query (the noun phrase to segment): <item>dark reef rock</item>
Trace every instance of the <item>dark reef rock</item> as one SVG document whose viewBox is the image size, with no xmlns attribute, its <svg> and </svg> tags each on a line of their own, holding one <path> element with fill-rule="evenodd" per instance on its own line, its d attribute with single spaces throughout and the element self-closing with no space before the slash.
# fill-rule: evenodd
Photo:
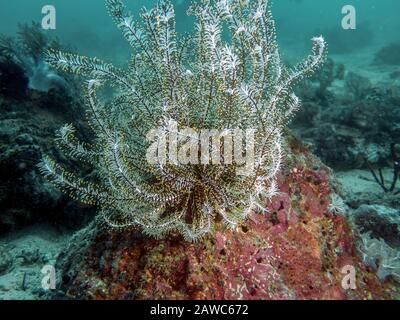
<svg viewBox="0 0 400 320">
<path fill-rule="evenodd" d="M 361 99 L 367 95 L 369 90 L 372 88 L 372 84 L 370 80 L 367 78 L 359 75 L 353 72 L 349 72 L 346 76 L 344 80 L 345 80 L 345 86 L 348 102 L 353 101 L 357 99 Z"/>
<path fill-rule="evenodd" d="M 0 185 L 0 234 L 19 227 L 42 221 L 46 221 L 68 227 L 76 227 L 86 220 L 95 211 L 74 203 L 47 183 L 39 173 L 36 166 L 45 153 L 51 153 L 62 161 L 63 157 L 56 152 L 54 139 L 55 131 L 65 124 L 71 122 L 77 123 L 87 135 L 88 131 L 82 124 L 82 116 L 84 112 L 80 101 L 72 98 L 61 91 L 51 90 L 47 93 L 29 90 L 26 96 L 16 100 L 12 97 L 0 95 L 0 174 L 1 178 Z M 70 163 L 65 164 L 74 165 Z"/>
<path fill-rule="evenodd" d="M 328 58 L 326 62 L 322 68 L 318 70 L 314 76 L 311 79 L 319 84 L 319 86 L 315 93 L 317 98 L 319 98 L 323 105 L 327 105 L 333 98 L 332 94 L 330 93 L 328 89 L 336 79 L 343 80 L 345 73 L 345 66 L 342 64 L 336 65 L 332 59 Z"/>
<path fill-rule="evenodd" d="M 90 225 L 76 234 L 59 258 L 56 266 L 62 291 L 71 299 L 267 299 L 391 299 L 395 290 L 390 282 L 382 283 L 373 270 L 364 265 L 356 248 L 356 240 L 345 217 L 333 214 L 329 208 L 334 188 L 330 169 L 326 167 L 296 140 L 291 139 L 287 152 L 285 169 L 278 180 L 280 192 L 267 206 L 270 213 L 265 215 L 254 214 L 235 230 L 228 230 L 221 222 L 217 222 L 212 232 L 200 243 L 187 243 L 180 236 L 171 235 L 165 239 L 157 240 L 143 236 L 136 230 L 107 230 L 96 220 Z M 344 290 L 341 285 L 343 277 L 342 268 L 347 265 L 355 266 L 357 273 L 357 290 Z"/>
<path fill-rule="evenodd" d="M 44 53 L 48 47 L 62 48 L 60 44 L 46 35 L 38 22 L 30 25 L 20 25 L 16 38 L 0 35 L 0 195 L 0 234 L 20 227 L 43 221 L 61 225 L 65 227 L 75 227 L 87 219 L 87 213 L 95 211 L 76 204 L 45 182 L 36 167 L 44 154 L 51 154 L 67 165 L 77 166 L 77 164 L 67 162 L 63 156 L 56 151 L 54 138 L 56 130 L 66 123 L 73 123 L 78 126 L 84 137 L 89 135 L 87 128 L 83 123 L 84 110 L 81 101 L 76 79 L 71 75 L 57 74 L 48 68 L 44 61 Z"/>
<path fill-rule="evenodd" d="M 16 99 L 21 99 L 25 98 L 27 93 L 29 80 L 26 75 L 24 69 L 17 64 L 11 60 L 7 59 L 0 59 L 0 95 L 11 98 Z"/>
<path fill-rule="evenodd" d="M 393 248 L 400 248 L 400 231 L 399 227 L 400 221 L 400 210 L 394 210 L 385 206 L 369 205 L 363 205 L 354 211 L 354 220 L 361 233 L 370 232 L 372 238 L 382 239 Z"/>
<path fill-rule="evenodd" d="M 331 89 L 328 79 L 332 79 L 332 72 L 327 71 L 319 74 L 321 79 L 317 78 L 298 88 L 297 92 L 302 99 L 303 105 L 292 124 L 292 129 L 305 141 L 310 145 L 312 149 L 325 163 L 334 168 L 344 169 L 365 167 L 366 160 L 373 164 L 386 165 L 390 157 L 390 144 L 400 139 L 400 86 L 395 84 L 374 85 L 366 78 L 351 72 L 347 74 L 342 82 L 343 86 L 338 90 Z M 329 84 L 323 88 L 321 92 L 321 83 Z"/>
<path fill-rule="evenodd" d="M 1 246 L 0 247 L 0 275 L 2 275 L 6 273 L 11 267 L 13 263 L 13 257 L 8 253 L 7 249 Z"/>
<path fill-rule="evenodd" d="M 375 56 L 374 63 L 380 64 L 393 65 L 400 65 L 400 42 L 396 42 L 386 46 L 377 52 Z"/>
<path fill-rule="evenodd" d="M 74 89 L 70 86 L 72 77 L 64 74 L 57 73 L 50 69 L 45 62 L 44 54 L 50 48 L 54 48 L 63 49 L 64 47 L 59 43 L 58 39 L 54 39 L 44 32 L 39 22 L 33 22 L 30 24 L 19 24 L 17 34 L 14 38 L 0 34 L 0 91 L 5 87 L 4 94 L 12 95 L 16 98 L 23 96 L 27 88 L 39 91 L 46 92 L 52 89 L 57 89 L 67 91 L 72 94 Z M 2 77 L 1 75 L 2 69 L 4 69 Z"/>
</svg>

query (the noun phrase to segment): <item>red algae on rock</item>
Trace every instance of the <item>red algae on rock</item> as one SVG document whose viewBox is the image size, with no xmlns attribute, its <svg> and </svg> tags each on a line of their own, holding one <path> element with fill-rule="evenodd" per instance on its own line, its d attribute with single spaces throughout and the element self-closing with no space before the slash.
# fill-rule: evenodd
<svg viewBox="0 0 400 320">
<path fill-rule="evenodd" d="M 93 224 L 76 236 L 73 243 L 59 259 L 58 266 L 63 272 L 63 288 L 70 298 L 98 299 L 268 299 L 391 299 L 393 292 L 390 284 L 380 282 L 375 273 L 364 266 L 356 250 L 356 241 L 346 217 L 330 214 L 328 207 L 333 192 L 331 171 L 292 138 L 289 145 L 291 159 L 279 178 L 279 193 L 266 205 L 269 213 L 265 214 L 254 213 L 235 230 L 228 230 L 221 221 L 201 243 L 187 243 L 178 235 L 172 235 L 161 241 L 145 237 L 134 230 L 111 233 Z M 345 275 L 342 271 L 348 264 L 356 269 L 356 290 L 343 289 L 342 282 Z"/>
</svg>

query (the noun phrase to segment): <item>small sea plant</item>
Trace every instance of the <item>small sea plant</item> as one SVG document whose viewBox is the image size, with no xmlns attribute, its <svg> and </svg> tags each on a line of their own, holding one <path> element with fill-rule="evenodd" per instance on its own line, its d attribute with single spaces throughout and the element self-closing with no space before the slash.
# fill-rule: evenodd
<svg viewBox="0 0 400 320">
<path fill-rule="evenodd" d="M 47 92 L 51 89 L 62 89 L 66 91 L 70 89 L 67 81 L 53 71 L 49 70 L 48 64 L 44 62 L 45 51 L 49 48 L 56 48 L 61 49 L 62 47 L 57 39 L 53 39 L 46 35 L 42 28 L 40 23 L 33 22 L 32 24 L 21 24 L 17 27 L 19 29 L 15 38 L 3 35 L 0 35 L 0 60 L 7 60 L 7 69 L 11 68 L 15 70 L 15 66 L 22 68 L 29 81 L 28 86 L 31 89 L 44 92 Z M 21 79 L 9 79 L 15 83 L 20 80 Z M 24 85 L 23 79 L 20 84 Z"/>
<path fill-rule="evenodd" d="M 299 99 L 293 92 L 293 86 L 301 79 L 312 74 L 326 58 L 326 45 L 322 37 L 312 38 L 312 53 L 292 70 L 283 65 L 276 40 L 274 23 L 267 0 L 244 1 L 240 0 L 196 1 L 188 11 L 197 20 L 193 34 L 189 37 L 178 37 L 175 30 L 175 14 L 173 5 L 168 1 L 161 1 L 152 10 L 142 9 L 139 21 L 130 14 L 121 0 L 106 0 L 107 9 L 133 50 L 128 69 L 123 70 L 97 59 L 51 50 L 47 53 L 47 62 L 54 67 L 87 77 L 86 88 L 88 119 L 95 136 L 93 143 L 80 142 L 76 137 L 74 125 L 68 124 L 58 132 L 57 140 L 65 152 L 76 159 L 90 163 L 98 170 L 97 183 L 83 180 L 47 156 L 40 165 L 41 172 L 57 186 L 78 200 L 101 207 L 100 214 L 108 225 L 114 228 L 137 227 L 147 234 L 160 237 L 170 232 L 180 233 L 189 241 L 198 240 L 212 230 L 215 221 L 222 220 L 231 228 L 235 228 L 252 212 L 264 212 L 266 203 L 277 191 L 276 177 L 281 166 L 282 156 L 282 133 L 285 126 L 299 106 Z M 213 152 L 221 152 L 221 162 L 204 164 L 167 162 L 150 163 L 146 156 L 153 142 L 148 140 L 148 133 L 159 127 L 166 133 L 178 134 L 178 128 L 190 128 L 192 134 L 182 134 L 176 142 L 181 148 L 188 139 L 205 129 L 233 133 L 236 129 L 255 132 L 253 138 L 246 142 L 246 151 L 249 145 L 254 146 L 254 166 L 245 174 L 238 174 L 242 169 L 237 162 L 229 163 L 225 157 L 224 144 Z M 115 95 L 110 100 L 100 99 L 98 92 L 107 84 L 115 87 Z M 243 149 L 234 147 L 238 156 L 243 155 Z M 165 143 L 172 149 L 174 142 L 169 140 Z"/>
<path fill-rule="evenodd" d="M 378 175 L 375 171 L 371 164 L 366 160 L 367 166 L 373 177 L 375 181 L 382 189 L 386 193 L 391 193 L 395 195 L 400 195 L 400 190 L 396 190 L 396 185 L 399 177 L 400 171 L 400 158 L 397 152 L 396 147 L 396 143 L 391 143 L 390 148 L 390 157 L 393 164 L 393 171 L 392 180 L 389 187 L 386 185 L 382 170 L 382 168 L 378 168 Z"/>
<path fill-rule="evenodd" d="M 346 205 L 342 198 L 337 194 L 336 193 L 332 193 L 331 197 L 331 201 L 328 207 L 329 212 L 333 214 L 344 215 L 346 212 Z"/>
</svg>

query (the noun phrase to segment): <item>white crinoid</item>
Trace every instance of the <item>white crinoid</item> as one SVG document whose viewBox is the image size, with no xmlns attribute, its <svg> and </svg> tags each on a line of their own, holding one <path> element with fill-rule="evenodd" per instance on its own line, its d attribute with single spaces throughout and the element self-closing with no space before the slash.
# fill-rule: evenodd
<svg viewBox="0 0 400 320">
<path fill-rule="evenodd" d="M 331 201 L 328 207 L 329 212 L 330 212 L 334 214 L 338 214 L 342 215 L 346 213 L 346 205 L 342 198 L 338 195 L 335 193 L 334 192 L 331 196 Z"/>
<path fill-rule="evenodd" d="M 72 157 L 92 163 L 98 172 L 99 181 L 90 182 L 80 178 L 50 158 L 45 158 L 40 167 L 42 172 L 56 185 L 76 199 L 99 206 L 105 221 L 112 227 L 140 227 L 146 234 L 161 236 L 169 232 L 179 232 L 189 240 L 198 240 L 211 230 L 216 220 L 223 220 L 229 227 L 235 227 L 253 211 L 260 211 L 267 200 L 277 192 L 275 180 L 281 166 L 282 152 L 282 131 L 292 115 L 299 107 L 299 100 L 293 92 L 293 87 L 298 81 L 314 72 L 324 61 L 326 53 L 325 43 L 321 36 L 313 39 L 312 53 L 294 68 L 286 68 L 281 61 L 275 34 L 275 26 L 267 0 L 244 1 L 240 0 L 198 1 L 188 12 L 198 20 L 191 38 L 176 35 L 174 6 L 168 1 L 162 1 L 152 10 L 143 9 L 140 20 L 128 12 L 122 0 L 105 0 L 108 11 L 131 46 L 133 53 L 127 71 L 98 60 L 57 51 L 48 51 L 47 62 L 54 67 L 88 77 L 87 92 L 88 119 L 95 137 L 91 144 L 79 142 L 71 125 L 64 127 L 57 137 L 58 144 Z M 234 145 L 235 161 L 229 162 L 225 152 L 228 147 L 224 144 L 210 151 L 221 162 L 197 163 L 191 161 L 184 163 L 164 157 L 160 163 L 150 163 L 146 156 L 154 141 L 148 141 L 148 133 L 156 128 L 161 128 L 160 132 L 171 135 L 165 140 L 160 139 L 158 146 L 167 146 L 169 150 L 184 147 L 188 139 L 197 139 L 205 129 L 223 132 L 220 139 L 226 141 L 233 137 L 242 140 L 246 137 L 246 148 Z M 108 100 L 99 99 L 97 93 L 105 84 L 116 87 L 115 95 Z M 253 147 L 254 166 L 248 167 L 235 159 L 242 159 L 249 146 Z M 241 131 L 254 135 L 240 136 Z"/>
</svg>

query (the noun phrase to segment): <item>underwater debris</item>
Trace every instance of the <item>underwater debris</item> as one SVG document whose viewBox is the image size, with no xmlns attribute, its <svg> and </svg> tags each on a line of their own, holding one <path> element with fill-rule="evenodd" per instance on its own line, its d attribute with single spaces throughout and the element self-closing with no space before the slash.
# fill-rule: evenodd
<svg viewBox="0 0 400 320">
<path fill-rule="evenodd" d="M 283 66 L 275 36 L 275 26 L 267 0 L 244 2 L 239 0 L 208 2 L 193 5 L 188 12 L 197 18 L 196 31 L 192 38 L 179 39 L 175 31 L 175 13 L 173 5 L 168 1 L 162 1 L 152 10 L 143 9 L 140 23 L 127 11 L 122 0 L 106 0 L 106 7 L 132 48 L 134 53 L 127 72 L 99 60 L 53 50 L 48 51 L 47 62 L 60 70 L 87 76 L 87 98 L 90 123 L 96 136 L 94 144 L 79 142 L 71 125 L 64 126 L 59 132 L 57 140 L 66 153 L 80 160 L 91 163 L 98 169 L 102 184 L 85 181 L 46 156 L 40 165 L 40 171 L 55 185 L 73 197 L 85 203 L 99 206 L 104 220 L 112 228 L 139 227 L 147 234 L 158 237 L 177 231 L 190 241 L 197 240 L 211 231 L 215 219 L 221 219 L 233 229 L 254 210 L 259 210 L 275 191 L 275 179 L 280 167 L 282 155 L 282 130 L 301 102 L 292 91 L 297 82 L 312 73 L 325 61 L 326 47 L 323 37 L 312 38 L 312 54 L 292 70 Z M 237 175 L 237 165 L 150 164 L 145 160 L 149 144 L 145 133 L 160 127 L 168 131 L 171 122 L 198 132 L 203 129 L 230 130 L 237 128 L 255 130 L 255 169 L 246 176 Z M 95 93 L 107 82 L 119 88 L 120 95 L 110 102 L 100 102 Z M 225 22 L 229 26 L 230 44 L 222 40 L 222 27 Z M 182 146 L 189 135 L 176 142 Z"/>
<path fill-rule="evenodd" d="M 24 272 L 23 275 L 21 283 L 21 290 L 24 291 L 27 289 L 27 272 Z"/>
<path fill-rule="evenodd" d="M 396 143 L 391 143 L 390 148 L 391 160 L 393 164 L 393 176 L 392 181 L 389 188 L 386 186 L 384 177 L 382 172 L 382 168 L 379 168 L 378 171 L 379 176 L 375 173 L 374 169 L 368 160 L 365 161 L 367 166 L 371 173 L 374 179 L 379 185 L 383 190 L 386 193 L 392 193 L 396 195 L 400 194 L 400 190 L 395 190 L 397 181 L 399 177 L 400 171 L 400 159 L 397 153 L 396 147 Z"/>
</svg>

